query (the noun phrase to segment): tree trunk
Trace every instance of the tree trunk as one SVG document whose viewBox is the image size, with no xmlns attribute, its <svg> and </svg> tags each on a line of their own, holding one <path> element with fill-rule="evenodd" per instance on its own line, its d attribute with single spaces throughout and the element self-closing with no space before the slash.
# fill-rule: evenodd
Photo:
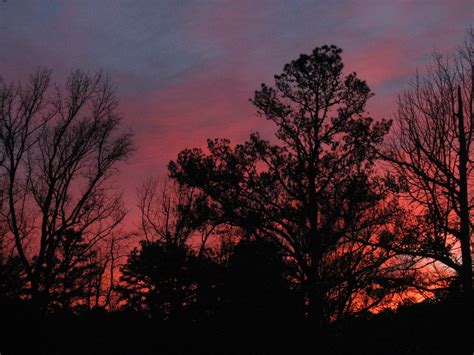
<svg viewBox="0 0 474 355">
<path fill-rule="evenodd" d="M 316 276 L 310 279 L 309 293 L 308 316 L 311 325 L 314 325 L 319 333 L 323 330 L 325 322 L 324 322 L 323 299 L 321 291 L 321 285 L 319 281 L 319 277 Z"/>
<path fill-rule="evenodd" d="M 310 274 L 308 278 L 309 284 L 309 294 L 308 317 L 311 325 L 316 327 L 318 335 L 321 335 L 324 328 L 325 328 L 324 309 L 323 307 L 324 303 L 324 299 L 322 289 L 321 278 L 319 272 L 319 268 L 321 260 L 321 237 L 318 232 L 316 224 L 312 224 L 311 239 L 310 238 L 311 252 L 311 259 Z M 318 217 L 317 209 L 315 215 L 317 219 Z"/>
<path fill-rule="evenodd" d="M 472 263 L 470 233 L 470 219 L 467 171 L 467 166 L 469 159 L 469 153 L 466 141 L 466 134 L 464 126 L 464 121 L 463 106 L 460 86 L 458 86 L 458 109 L 459 143 L 459 195 L 460 239 L 462 259 L 461 276 L 463 300 L 463 316 L 465 325 L 463 328 L 464 333 L 461 339 L 464 339 L 463 344 L 470 353 L 472 350 L 471 336 L 472 314 L 473 310 L 472 303 Z"/>
<path fill-rule="evenodd" d="M 467 166 L 469 158 L 468 154 L 469 154 L 466 142 L 466 133 L 464 127 L 464 118 L 461 91 L 460 87 L 458 87 L 458 115 L 459 137 L 459 161 L 460 201 L 460 239 L 462 259 L 462 270 L 461 274 L 463 293 L 466 304 L 470 311 L 472 299 L 472 263 L 470 233 L 470 219 L 467 172 Z"/>
</svg>

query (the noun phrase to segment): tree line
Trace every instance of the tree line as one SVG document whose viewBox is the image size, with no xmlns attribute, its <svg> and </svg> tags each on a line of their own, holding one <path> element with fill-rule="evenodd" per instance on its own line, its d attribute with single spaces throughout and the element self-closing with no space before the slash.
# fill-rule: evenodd
<svg viewBox="0 0 474 355">
<path fill-rule="evenodd" d="M 137 313 L 147 318 L 171 322 L 248 322 L 282 324 L 307 323 L 316 334 L 324 335 L 334 324 L 413 302 L 435 302 L 454 297 L 462 306 L 459 317 L 470 323 L 472 314 L 473 166 L 474 33 L 471 28 L 457 51 L 449 55 L 435 53 L 429 65 L 416 75 L 397 99 L 398 110 L 390 120 L 372 118 L 366 109 L 368 100 L 374 95 L 365 81 L 344 69 L 340 47 L 320 46 L 285 65 L 272 84 L 261 84 L 251 100 L 261 118 L 271 121 L 275 128 L 275 136 L 268 139 L 255 132 L 243 143 L 233 144 L 227 139 L 208 139 L 207 148 L 184 149 L 168 166 L 168 178 L 147 180 L 137 191 L 137 203 L 140 213 L 139 229 L 131 236 L 121 228 L 127 211 L 114 180 L 121 164 L 134 156 L 133 134 L 123 129 L 114 87 L 104 73 L 72 72 L 63 86 L 51 82 L 51 70 L 37 69 L 25 83 L 0 82 L 0 294 L 3 309 L 24 303 L 43 319 L 65 311 L 75 314 L 97 310 Z"/>
</svg>

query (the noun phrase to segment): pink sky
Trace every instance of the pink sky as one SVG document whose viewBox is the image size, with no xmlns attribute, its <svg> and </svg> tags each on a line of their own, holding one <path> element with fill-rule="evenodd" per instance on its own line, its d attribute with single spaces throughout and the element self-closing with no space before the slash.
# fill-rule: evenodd
<svg viewBox="0 0 474 355">
<path fill-rule="evenodd" d="M 180 149 L 205 145 L 207 138 L 225 137 L 240 143 L 253 131 L 258 131 L 265 137 L 270 137 L 273 128 L 264 119 L 256 117 L 255 110 L 248 100 L 262 81 L 271 84 L 273 75 L 279 73 L 285 63 L 322 44 L 336 44 L 344 49 L 343 56 L 347 71 L 356 71 L 361 78 L 366 80 L 376 95 L 370 102 L 369 110 L 374 118 L 389 117 L 394 113 L 396 94 L 404 89 L 416 69 L 424 65 L 435 47 L 442 51 L 450 51 L 463 39 L 464 33 L 474 18 L 474 4 L 471 0 L 325 1 L 168 1 L 56 1 L 26 2 L 8 0 L 0 3 L 1 77 L 17 80 L 39 65 L 51 67 L 58 82 L 72 69 L 104 70 L 110 74 L 117 87 L 125 124 L 135 132 L 137 150 L 118 179 L 133 217 L 135 189 L 148 176 L 165 174 L 167 161 L 175 158 Z"/>
</svg>

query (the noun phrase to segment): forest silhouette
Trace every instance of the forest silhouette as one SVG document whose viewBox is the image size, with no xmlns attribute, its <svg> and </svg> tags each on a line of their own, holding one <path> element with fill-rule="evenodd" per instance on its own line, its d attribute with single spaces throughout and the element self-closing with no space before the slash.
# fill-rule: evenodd
<svg viewBox="0 0 474 355">
<path fill-rule="evenodd" d="M 260 117 L 273 123 L 276 135 L 266 138 L 255 132 L 246 141 L 234 143 L 226 139 L 209 139 L 206 148 L 184 148 L 170 164 L 165 178 L 150 177 L 137 189 L 138 227 L 130 233 L 123 228 L 127 208 L 114 181 L 121 168 L 136 157 L 134 135 L 125 129 L 112 82 L 104 73 L 71 72 L 64 84 L 53 83 L 51 70 L 39 68 L 23 83 L 0 82 L 0 313 L 4 328 L 0 343 L 0 354 L 29 353 L 172 353 L 407 354 L 472 354 L 474 164 L 474 31 L 470 29 L 454 54 L 435 53 L 428 66 L 415 75 L 396 99 L 398 108 L 392 120 L 371 117 L 365 107 L 374 94 L 363 79 L 344 68 L 341 49 L 332 45 L 318 47 L 285 65 L 272 84 L 262 84 L 250 99 Z"/>
</svg>

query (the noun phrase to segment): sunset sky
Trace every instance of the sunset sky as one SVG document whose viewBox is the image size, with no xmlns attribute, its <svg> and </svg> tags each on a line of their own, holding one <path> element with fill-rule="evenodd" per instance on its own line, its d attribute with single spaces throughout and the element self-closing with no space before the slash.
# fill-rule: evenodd
<svg viewBox="0 0 474 355">
<path fill-rule="evenodd" d="M 71 69 L 102 70 L 109 73 L 117 87 L 121 109 L 125 117 L 125 124 L 135 132 L 136 151 L 120 177 L 128 201 L 134 205 L 135 189 L 146 176 L 164 174 L 167 162 L 183 148 L 204 145 L 207 138 L 228 137 L 234 142 L 243 141 L 252 131 L 260 131 L 264 137 L 271 133 L 271 127 L 264 119 L 256 117 L 255 110 L 248 100 L 261 82 L 271 83 L 273 75 L 279 73 L 285 63 L 323 44 L 336 44 L 344 49 L 343 56 L 347 71 L 355 71 L 366 80 L 376 95 L 371 101 L 369 111 L 375 118 L 390 117 L 394 111 L 396 94 L 405 88 L 411 75 L 426 62 L 434 48 L 449 52 L 462 40 L 465 31 L 474 19 L 474 4 L 473 0 L 305 1 L 104 1 L 41 1 L 1 0 L 0 5 L 0 75 L 9 80 L 18 80 L 38 66 L 52 67 L 55 80 L 61 81 Z"/>
</svg>

